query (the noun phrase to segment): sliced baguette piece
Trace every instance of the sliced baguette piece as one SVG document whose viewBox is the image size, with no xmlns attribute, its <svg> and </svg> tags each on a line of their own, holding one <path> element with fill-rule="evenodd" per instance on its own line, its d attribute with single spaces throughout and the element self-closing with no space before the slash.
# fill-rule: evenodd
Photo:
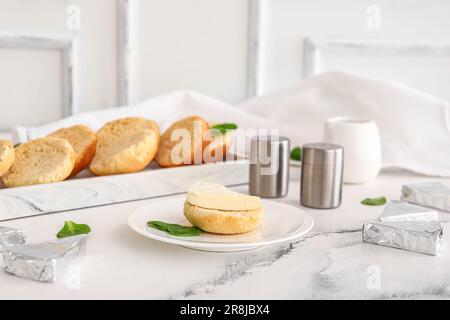
<svg viewBox="0 0 450 320">
<path fill-rule="evenodd" d="M 97 134 L 97 144 L 96 153 L 90 165 L 91 172 L 97 175 L 109 175 L 136 172 L 142 170 L 152 161 L 156 154 L 160 143 L 160 135 L 159 128 L 156 122 L 142 118 L 137 117 L 135 118 L 124 118 L 107 123 Z"/>
<path fill-rule="evenodd" d="M 175 122 L 164 132 L 161 138 L 161 144 L 155 159 L 160 167 L 174 167 L 183 165 L 200 164 L 203 162 L 203 150 L 207 143 L 204 139 L 204 135 L 209 127 L 208 123 L 200 116 L 191 116 Z"/>
<path fill-rule="evenodd" d="M 65 180 L 71 173 L 75 164 L 75 154 L 71 145 L 67 140 L 59 138 L 49 137 L 45 137 L 24 143 L 18 146 L 15 150 L 15 159 L 12 166 L 2 178 L 3 184 L 7 187 L 15 187 L 28 185 L 52 183 Z"/>
<path fill-rule="evenodd" d="M 0 177 L 4 175 L 9 169 L 12 165 L 15 158 L 15 152 L 14 147 L 10 141 L 4 140 L 0 140 Z"/>
<path fill-rule="evenodd" d="M 80 125 L 76 125 L 71 127 L 58 130 L 48 135 L 50 137 L 55 137 L 65 139 L 71 144 L 74 150 L 75 154 L 75 165 L 70 177 L 76 176 L 79 172 L 88 167 L 95 155 L 96 149 L 96 141 L 97 143 L 96 133 L 86 126 Z"/>
<path fill-rule="evenodd" d="M 190 223 L 207 232 L 219 234 L 237 234 L 246 233 L 255 230 L 260 224 L 261 218 L 263 214 L 263 208 L 261 207 L 253 210 L 243 211 L 229 211 L 213 209 L 209 209 L 195 206 L 186 201 L 184 205 L 184 214 Z"/>
</svg>

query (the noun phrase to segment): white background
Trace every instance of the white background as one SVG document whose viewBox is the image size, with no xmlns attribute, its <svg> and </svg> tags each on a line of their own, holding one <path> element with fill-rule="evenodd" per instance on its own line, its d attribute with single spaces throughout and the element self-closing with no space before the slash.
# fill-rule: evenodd
<svg viewBox="0 0 450 320">
<path fill-rule="evenodd" d="M 178 89 L 192 89 L 232 103 L 246 99 L 248 39 L 248 0 L 131 0 L 133 4 L 133 26 L 131 88 L 130 103 L 136 103 L 152 96 Z M 302 45 L 304 37 L 319 37 L 387 40 L 402 43 L 431 43 L 450 44 L 450 0 L 386 0 L 382 1 L 350 0 L 262 0 L 263 14 L 261 43 L 262 55 L 260 75 L 261 92 L 267 92 L 298 83 L 302 77 Z M 78 38 L 78 64 L 79 111 L 113 107 L 119 104 L 117 89 L 118 28 L 117 0 L 0 0 L 0 31 L 18 34 L 72 34 Z M 61 82 L 61 57 L 57 51 L 0 49 L 0 130 L 6 130 L 16 125 L 33 125 L 60 118 L 62 109 Z M 422 90 L 449 98 L 446 92 L 450 71 L 450 54 L 446 50 L 438 56 L 427 53 L 419 57 L 400 58 L 389 53 L 384 56 L 361 58 L 352 63 L 355 52 L 349 52 L 346 56 L 323 53 L 322 70 L 341 69 L 401 80 Z M 81 30 L 67 29 L 67 7 L 77 4 L 81 9 Z M 367 28 L 368 5 L 377 5 L 381 11 L 380 30 Z M 396 71 L 396 61 L 403 63 Z"/>
</svg>

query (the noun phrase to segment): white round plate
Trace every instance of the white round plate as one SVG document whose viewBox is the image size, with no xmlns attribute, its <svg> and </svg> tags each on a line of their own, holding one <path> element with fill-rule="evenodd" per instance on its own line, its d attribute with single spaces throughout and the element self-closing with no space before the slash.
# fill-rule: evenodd
<svg viewBox="0 0 450 320">
<path fill-rule="evenodd" d="M 186 196 L 181 196 L 163 198 L 155 200 L 150 204 L 138 208 L 128 217 L 128 224 L 134 231 L 147 237 L 155 240 L 167 243 L 174 244 L 198 250 L 220 252 L 228 252 L 249 250 L 268 245 L 294 240 L 304 235 L 311 230 L 314 224 L 313 220 L 310 216 L 300 209 L 283 203 L 262 199 L 262 204 L 264 208 L 264 213 L 261 226 L 256 230 L 245 234 L 235 235 L 222 235 L 207 233 L 205 232 L 198 236 L 186 237 L 173 236 L 167 233 L 147 226 L 147 221 L 156 220 L 183 225 L 190 225 L 183 213 L 183 206 Z"/>
</svg>

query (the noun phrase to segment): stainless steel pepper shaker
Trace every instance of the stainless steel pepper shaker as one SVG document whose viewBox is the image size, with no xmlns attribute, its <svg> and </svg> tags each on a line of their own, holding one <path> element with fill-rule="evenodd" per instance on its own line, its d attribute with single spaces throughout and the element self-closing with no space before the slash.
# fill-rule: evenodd
<svg viewBox="0 0 450 320">
<path fill-rule="evenodd" d="M 332 209 L 340 206 L 342 197 L 342 185 L 344 154 L 344 150 L 342 146 L 334 144 L 322 143 L 312 143 L 303 145 L 303 150 L 301 174 L 301 205 L 307 207 L 319 209 Z"/>
<path fill-rule="evenodd" d="M 268 198 L 277 198 L 286 196 L 288 192 L 289 179 L 290 139 L 285 137 L 263 136 L 258 136 L 251 139 L 250 162 L 250 168 L 249 191 L 250 194 Z"/>
</svg>

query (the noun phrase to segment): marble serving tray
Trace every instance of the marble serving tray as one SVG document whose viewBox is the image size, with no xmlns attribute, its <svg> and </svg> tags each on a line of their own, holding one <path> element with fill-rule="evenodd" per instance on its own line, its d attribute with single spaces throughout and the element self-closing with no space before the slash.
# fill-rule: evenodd
<svg viewBox="0 0 450 320">
<path fill-rule="evenodd" d="M 155 165 L 151 165 L 145 170 L 137 173 L 98 177 L 91 175 L 88 171 L 84 171 L 76 178 L 57 183 L 11 188 L 3 188 L 0 184 L 0 221 L 77 209 L 159 197 L 183 193 L 196 181 L 205 181 L 222 184 L 228 186 L 240 185 L 248 183 L 249 160 L 237 160 L 210 164 L 197 165 L 172 168 L 159 168 Z"/>
</svg>

